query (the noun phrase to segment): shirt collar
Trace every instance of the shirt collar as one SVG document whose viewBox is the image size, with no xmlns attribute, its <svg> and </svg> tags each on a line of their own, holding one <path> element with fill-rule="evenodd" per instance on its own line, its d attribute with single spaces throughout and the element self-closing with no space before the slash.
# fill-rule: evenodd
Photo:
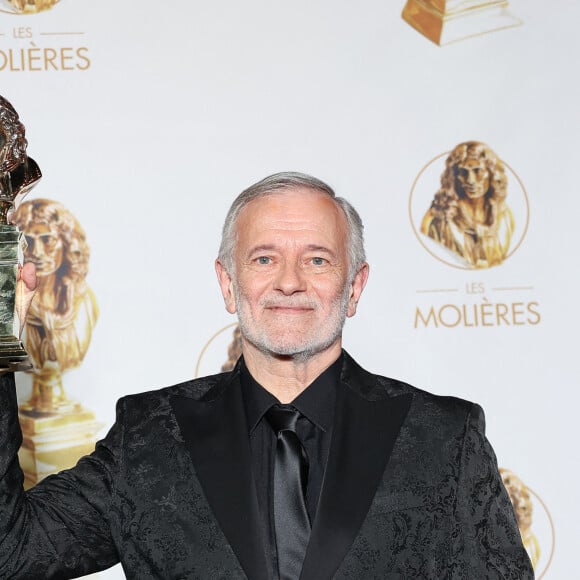
<svg viewBox="0 0 580 580">
<path fill-rule="evenodd" d="M 338 359 L 317 377 L 291 404 L 313 423 L 325 432 L 332 427 L 336 397 L 336 390 L 339 383 L 343 359 L 342 353 Z M 273 405 L 280 402 L 254 379 L 241 358 L 240 377 L 244 404 L 249 434 L 253 432 L 268 409 Z"/>
</svg>

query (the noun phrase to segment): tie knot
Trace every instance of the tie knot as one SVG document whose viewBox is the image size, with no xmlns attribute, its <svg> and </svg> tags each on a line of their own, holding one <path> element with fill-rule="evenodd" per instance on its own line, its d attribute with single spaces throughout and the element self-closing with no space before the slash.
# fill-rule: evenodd
<svg viewBox="0 0 580 580">
<path fill-rule="evenodd" d="M 273 405 L 266 413 L 266 418 L 274 431 L 277 433 L 288 430 L 296 432 L 296 423 L 301 414 L 296 408 L 290 405 Z"/>
</svg>

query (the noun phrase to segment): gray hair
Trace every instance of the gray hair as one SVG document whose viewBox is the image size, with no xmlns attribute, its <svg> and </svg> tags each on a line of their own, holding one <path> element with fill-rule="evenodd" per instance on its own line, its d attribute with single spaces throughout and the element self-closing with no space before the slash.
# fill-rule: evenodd
<svg viewBox="0 0 580 580">
<path fill-rule="evenodd" d="M 226 217 L 222 232 L 222 237 L 218 256 L 219 260 L 230 274 L 235 274 L 233 254 L 237 239 L 236 221 L 241 211 L 252 200 L 286 190 L 304 188 L 325 194 L 342 210 L 347 220 L 348 234 L 349 280 L 352 280 L 366 259 L 365 255 L 363 231 L 364 227 L 360 216 L 354 207 L 345 199 L 337 196 L 331 187 L 322 181 L 312 176 L 296 172 L 280 172 L 267 177 L 245 189 L 233 202 Z"/>
</svg>

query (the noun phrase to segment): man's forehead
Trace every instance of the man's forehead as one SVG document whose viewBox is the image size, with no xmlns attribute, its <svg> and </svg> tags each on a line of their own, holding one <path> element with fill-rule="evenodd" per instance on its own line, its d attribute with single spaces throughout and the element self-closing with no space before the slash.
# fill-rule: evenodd
<svg viewBox="0 0 580 580">
<path fill-rule="evenodd" d="M 289 198 L 299 195 L 311 197 L 325 197 L 331 199 L 327 192 L 325 192 L 313 187 L 299 185 L 286 186 L 281 187 L 265 192 L 251 200 L 250 203 L 256 202 L 265 199 L 276 197 L 284 198 L 288 197 Z"/>
<path fill-rule="evenodd" d="M 347 226 L 346 218 L 341 210 L 328 196 L 296 192 L 289 192 L 285 194 L 270 196 L 253 201 L 239 214 L 238 233 L 251 231 L 255 234 L 277 231 L 303 232 L 325 232 L 330 236 L 344 235 L 344 230 Z"/>
<path fill-rule="evenodd" d="M 342 210 L 332 197 L 325 192 L 313 188 L 298 186 L 279 189 L 261 195 L 249 201 L 240 211 L 240 216 L 246 213 L 262 213 L 265 215 L 274 214 L 278 212 L 284 212 L 307 213 L 302 211 L 305 205 L 317 206 L 321 212 L 328 215 L 339 214 L 343 214 Z M 314 218 L 317 216 L 310 216 Z"/>
<path fill-rule="evenodd" d="M 330 196 L 316 190 L 294 189 L 279 192 L 253 200 L 240 213 L 238 223 L 238 243 L 242 243 L 247 251 L 249 247 L 300 246 L 326 248 L 330 251 L 336 251 L 345 244 L 347 223 L 346 217 L 341 209 Z"/>
</svg>

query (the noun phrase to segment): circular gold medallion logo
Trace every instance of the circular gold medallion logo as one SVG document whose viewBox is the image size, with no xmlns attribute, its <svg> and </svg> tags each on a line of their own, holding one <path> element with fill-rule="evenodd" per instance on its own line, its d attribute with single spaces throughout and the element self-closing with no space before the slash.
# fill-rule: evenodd
<svg viewBox="0 0 580 580">
<path fill-rule="evenodd" d="M 0 12 L 15 14 L 33 14 L 50 9 L 61 0 L 0 0 Z"/>
<path fill-rule="evenodd" d="M 219 330 L 208 340 L 200 353 L 196 364 L 195 377 L 210 375 L 231 370 L 234 367 L 237 360 L 241 355 L 241 336 L 239 330 L 238 323 L 234 322 L 225 326 Z"/>
<path fill-rule="evenodd" d="M 437 156 L 420 171 L 413 184 L 409 200 L 409 210 L 412 227 L 421 245 L 434 257 L 450 266 L 466 270 L 487 268 L 499 265 L 518 249 L 526 235 L 529 218 L 529 204 L 525 189 L 520 179 L 507 163 L 500 159 L 490 147 L 478 141 L 459 143 L 452 151 Z"/>
</svg>

